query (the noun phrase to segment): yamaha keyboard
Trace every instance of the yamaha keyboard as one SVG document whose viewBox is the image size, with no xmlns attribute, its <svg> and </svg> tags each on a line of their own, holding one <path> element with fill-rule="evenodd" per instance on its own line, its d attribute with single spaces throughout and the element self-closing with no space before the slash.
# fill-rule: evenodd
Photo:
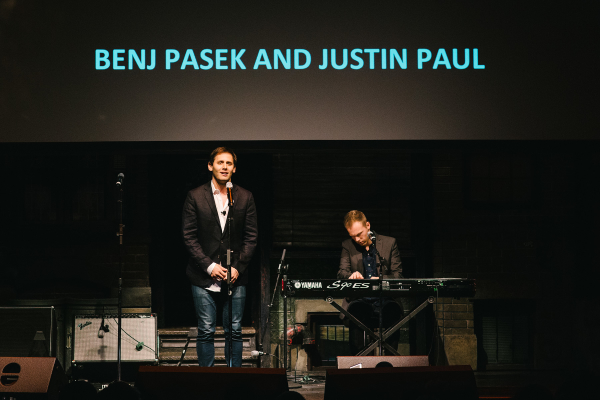
<svg viewBox="0 0 600 400">
<path fill-rule="evenodd" d="M 414 279 L 384 279 L 382 283 L 383 295 L 395 297 L 414 297 L 423 296 L 446 297 L 473 297 L 476 291 L 475 280 L 459 278 L 418 278 Z M 328 279 L 302 280 L 292 279 L 287 281 L 286 292 L 288 296 L 307 297 L 351 297 L 356 296 L 360 297 L 369 296 L 374 297 L 379 295 L 379 279 L 352 280 L 348 279 Z"/>
</svg>

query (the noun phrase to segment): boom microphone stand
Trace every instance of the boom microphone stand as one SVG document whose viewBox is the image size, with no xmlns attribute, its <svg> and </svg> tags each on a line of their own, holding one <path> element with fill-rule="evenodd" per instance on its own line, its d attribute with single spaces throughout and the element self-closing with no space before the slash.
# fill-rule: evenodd
<svg viewBox="0 0 600 400">
<path fill-rule="evenodd" d="M 279 264 L 278 270 L 277 277 L 271 301 L 268 307 L 270 311 L 274 305 L 275 296 L 279 286 L 280 278 L 283 271 L 284 277 L 281 287 L 282 291 L 281 295 L 283 299 L 284 316 L 283 329 L 283 338 L 284 342 L 283 346 L 284 362 L 284 366 L 287 372 L 287 344 L 286 340 L 287 310 L 287 297 L 285 289 L 286 283 L 285 285 L 287 274 L 287 265 L 284 264 L 286 249 L 283 250 L 283 251 L 281 260 Z M 281 360 L 277 358 L 280 364 L 281 364 Z M 269 313 L 269 319 L 270 317 L 270 312 Z"/>
</svg>

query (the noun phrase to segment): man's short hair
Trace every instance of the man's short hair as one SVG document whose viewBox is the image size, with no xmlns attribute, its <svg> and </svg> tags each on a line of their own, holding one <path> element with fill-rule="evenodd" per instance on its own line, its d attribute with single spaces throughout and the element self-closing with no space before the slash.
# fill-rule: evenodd
<svg viewBox="0 0 600 400">
<path fill-rule="evenodd" d="M 234 167 L 237 163 L 237 157 L 235 153 L 232 149 L 225 147 L 218 147 L 211 152 L 209 162 L 211 165 L 213 164 L 215 159 L 219 154 L 228 153 L 232 155 Z"/>
<path fill-rule="evenodd" d="M 366 225 L 367 221 L 367 219 L 363 212 L 357 210 L 353 210 L 349 212 L 345 215 L 344 222 L 344 226 L 347 228 L 351 226 L 356 222 L 358 221 L 363 223 L 363 225 Z"/>
</svg>

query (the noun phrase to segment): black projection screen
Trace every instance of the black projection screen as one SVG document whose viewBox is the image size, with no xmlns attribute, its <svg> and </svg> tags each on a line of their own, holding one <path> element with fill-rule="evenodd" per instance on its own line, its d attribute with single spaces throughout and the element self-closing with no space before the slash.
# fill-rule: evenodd
<svg viewBox="0 0 600 400">
<path fill-rule="evenodd" d="M 17 0 L 1 2 L 0 142 L 194 141 L 207 140 L 427 140 L 550 139 L 595 139 L 598 134 L 595 94 L 598 84 L 597 5 L 593 1 L 534 2 L 476 1 L 241 1 L 106 1 L 98 2 L 74 1 Z M 327 65 L 323 65 L 323 50 L 329 55 Z M 336 68 L 331 66 L 334 49 Z"/>
</svg>

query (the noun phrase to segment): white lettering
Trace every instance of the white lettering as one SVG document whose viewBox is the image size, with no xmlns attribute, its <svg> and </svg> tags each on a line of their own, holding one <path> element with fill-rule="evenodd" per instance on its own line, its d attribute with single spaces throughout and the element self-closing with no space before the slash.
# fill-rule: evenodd
<svg viewBox="0 0 600 400">
<path fill-rule="evenodd" d="M 302 281 L 301 286 L 303 289 L 321 289 L 322 287 L 322 286 L 321 282 L 303 282 Z"/>
<path fill-rule="evenodd" d="M 327 285 L 327 289 L 337 289 L 340 285 L 340 281 L 338 281 L 340 280 L 336 281 L 328 286 Z"/>
</svg>

